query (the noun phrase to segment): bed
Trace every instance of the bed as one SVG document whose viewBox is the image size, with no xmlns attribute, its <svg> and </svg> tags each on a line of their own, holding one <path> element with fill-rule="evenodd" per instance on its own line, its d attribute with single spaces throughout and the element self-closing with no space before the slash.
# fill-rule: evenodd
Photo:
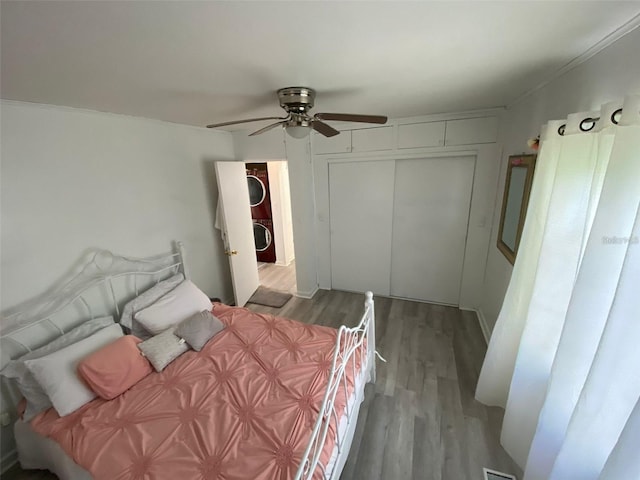
<svg viewBox="0 0 640 480">
<path fill-rule="evenodd" d="M 225 326 L 199 351 L 185 352 L 159 373 L 153 372 L 113 400 L 95 399 L 62 418 L 52 407 L 28 421 L 18 420 L 14 428 L 19 460 L 25 469 L 48 469 L 64 480 L 135 478 L 164 478 L 287 479 L 338 479 L 347 459 L 367 381 L 375 382 L 375 325 L 372 293 L 365 293 L 364 311 L 353 327 L 330 328 L 252 312 L 246 309 L 214 303 L 211 311 Z M 94 318 L 109 312 L 103 309 L 107 303 L 115 318 L 121 319 L 132 297 L 144 295 L 147 288 L 179 272 L 189 280 L 183 244 L 177 243 L 174 253 L 141 259 L 121 257 L 100 251 L 63 287 L 28 309 L 6 318 L 1 337 L 3 344 L 11 342 L 26 351 L 31 350 L 24 340 L 27 331 L 43 324 L 54 326 L 61 335 L 66 329 L 56 320 L 63 312 L 73 310 L 78 317 Z"/>
</svg>

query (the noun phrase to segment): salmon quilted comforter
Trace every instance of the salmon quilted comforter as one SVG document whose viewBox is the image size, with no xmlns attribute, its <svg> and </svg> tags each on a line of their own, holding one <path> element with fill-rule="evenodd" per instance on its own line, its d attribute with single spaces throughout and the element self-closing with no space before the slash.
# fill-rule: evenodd
<svg viewBox="0 0 640 480">
<path fill-rule="evenodd" d="M 111 401 L 96 399 L 70 415 L 60 418 L 52 408 L 33 419 L 31 425 L 35 431 L 58 442 L 74 461 L 91 473 L 96 480 L 165 479 L 285 480 L 293 478 L 310 437 L 327 384 L 337 333 L 333 328 L 305 324 L 283 318 L 257 314 L 245 309 L 215 304 L 213 312 L 227 326 L 199 352 L 189 351 L 170 364 L 163 372 L 151 374 L 122 395 Z M 336 406 L 339 416 L 354 388 L 354 378 L 348 376 L 347 391 L 338 392 Z M 320 462 L 326 465 L 332 453 L 337 425 L 332 424 Z M 314 478 L 323 478 L 318 469 Z"/>
</svg>

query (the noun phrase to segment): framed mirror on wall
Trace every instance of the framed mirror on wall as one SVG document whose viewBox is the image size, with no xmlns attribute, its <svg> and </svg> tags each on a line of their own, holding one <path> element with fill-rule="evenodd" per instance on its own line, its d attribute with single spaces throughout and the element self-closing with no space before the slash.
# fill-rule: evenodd
<svg viewBox="0 0 640 480">
<path fill-rule="evenodd" d="M 527 210 L 531 186 L 535 167 L 536 155 L 512 155 L 509 159 L 504 191 L 497 243 L 498 248 L 512 264 L 515 262 Z"/>
</svg>

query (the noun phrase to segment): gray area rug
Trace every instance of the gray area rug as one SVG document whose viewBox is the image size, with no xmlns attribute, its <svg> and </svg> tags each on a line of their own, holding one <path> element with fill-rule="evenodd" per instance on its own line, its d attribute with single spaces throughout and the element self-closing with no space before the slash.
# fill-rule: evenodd
<svg viewBox="0 0 640 480">
<path fill-rule="evenodd" d="M 292 295 L 288 293 L 275 290 L 265 287 L 259 286 L 255 293 L 251 297 L 248 302 L 251 303 L 277 308 L 284 306 L 292 297 Z"/>
</svg>

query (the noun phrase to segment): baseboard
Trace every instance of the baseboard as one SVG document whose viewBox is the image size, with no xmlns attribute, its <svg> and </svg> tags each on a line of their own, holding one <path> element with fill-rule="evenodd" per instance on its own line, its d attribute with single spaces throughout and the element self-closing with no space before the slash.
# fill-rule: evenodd
<svg viewBox="0 0 640 480">
<path fill-rule="evenodd" d="M 312 299 L 319 289 L 319 286 L 316 285 L 314 289 L 311 291 L 306 292 L 298 290 L 294 293 L 295 296 L 301 298 L 308 299 Z"/>
<path fill-rule="evenodd" d="M 483 313 L 480 309 L 463 307 L 458 307 L 462 310 L 471 311 L 475 313 L 478 319 L 479 324 L 484 338 L 487 345 L 489 344 L 491 333 Z"/>
<path fill-rule="evenodd" d="M 491 335 L 491 333 L 490 328 L 489 328 L 485 317 L 481 309 L 476 309 L 475 312 L 477 314 L 479 323 L 484 337 L 487 344 L 488 346 Z"/>
<path fill-rule="evenodd" d="M 275 265 L 282 266 L 290 266 L 295 259 L 291 259 L 287 262 L 285 262 L 280 260 L 276 260 Z"/>
<path fill-rule="evenodd" d="M 18 462 L 17 449 L 13 449 L 2 456 L 0 460 L 0 472 L 3 473 L 5 472 L 15 464 Z"/>
</svg>

